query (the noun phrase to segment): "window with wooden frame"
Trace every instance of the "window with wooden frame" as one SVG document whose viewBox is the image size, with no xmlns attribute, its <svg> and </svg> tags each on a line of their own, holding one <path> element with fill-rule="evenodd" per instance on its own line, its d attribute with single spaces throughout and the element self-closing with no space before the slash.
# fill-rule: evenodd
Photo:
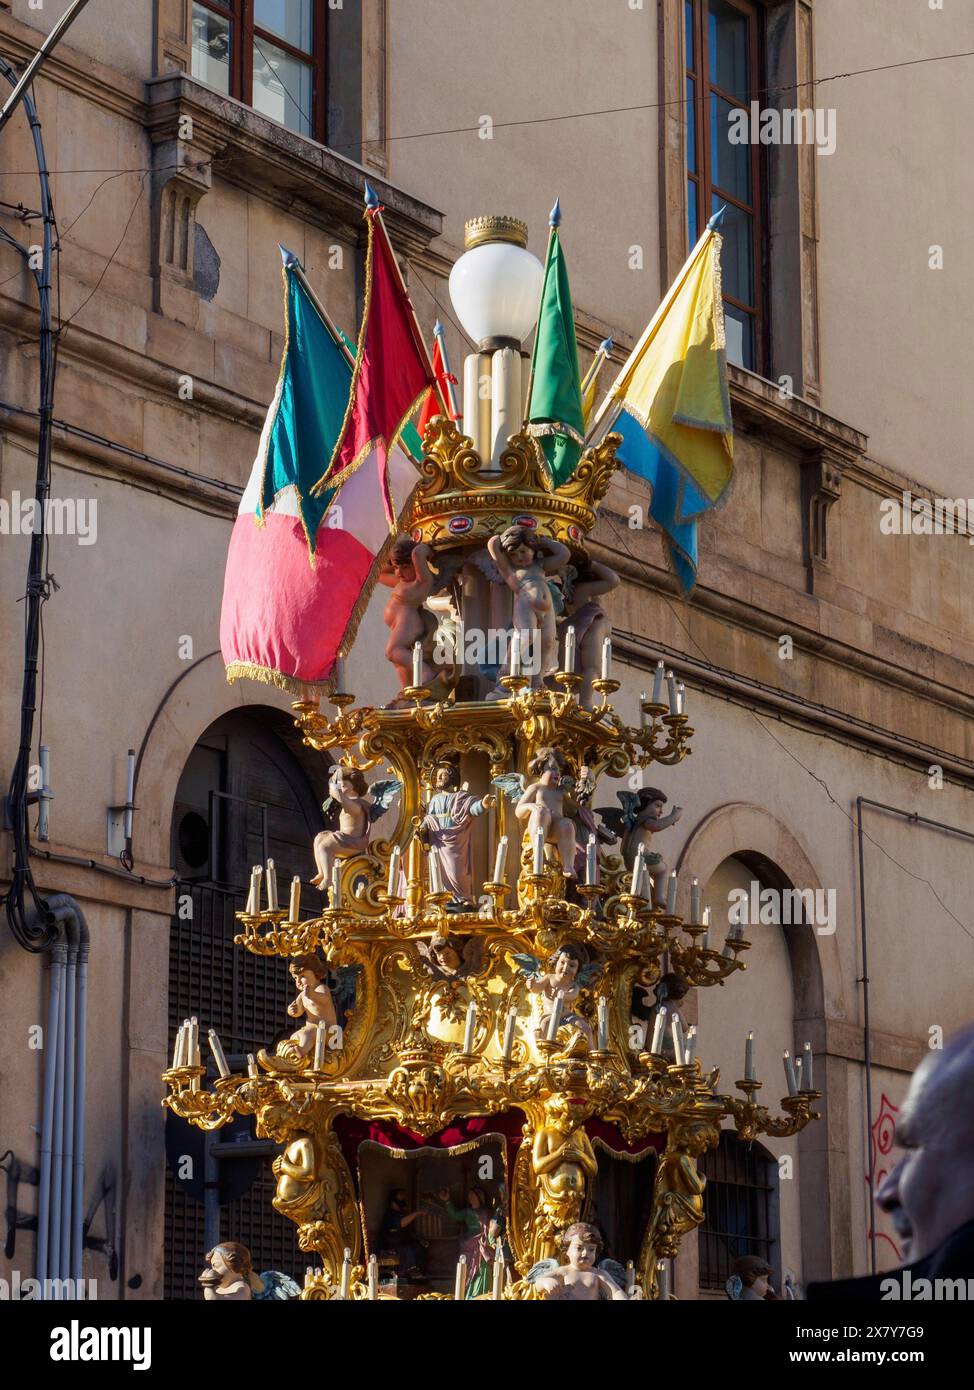
<svg viewBox="0 0 974 1390">
<path fill-rule="evenodd" d="M 735 1260 L 746 1255 L 761 1257 L 777 1271 L 779 1258 L 778 1165 L 773 1156 L 758 1143 L 744 1141 L 730 1131 L 722 1131 L 717 1149 L 708 1151 L 700 1160 L 700 1172 L 708 1179 L 704 1197 L 705 1217 L 698 1236 L 699 1286 L 702 1290 L 723 1291 Z"/>
<path fill-rule="evenodd" d="M 727 209 L 720 228 L 723 237 L 722 280 L 728 359 L 761 374 L 767 361 L 764 274 L 764 184 L 760 144 L 737 143 L 730 137 L 742 128 L 735 111 L 749 111 L 761 88 L 761 17 L 757 5 L 747 0 L 684 0 L 687 122 L 687 195 L 689 244 L 694 245 L 710 217 L 723 205 Z M 750 138 L 750 122 L 744 128 Z"/>
<path fill-rule="evenodd" d="M 327 6 L 321 0 L 192 0 L 192 75 L 205 84 L 239 100 L 290 129 L 324 143 L 327 138 Z"/>
</svg>

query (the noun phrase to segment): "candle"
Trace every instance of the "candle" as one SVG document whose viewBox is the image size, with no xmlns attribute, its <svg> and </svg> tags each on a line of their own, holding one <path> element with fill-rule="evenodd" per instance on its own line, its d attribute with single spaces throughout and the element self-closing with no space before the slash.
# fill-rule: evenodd
<svg viewBox="0 0 974 1390">
<path fill-rule="evenodd" d="M 652 704 L 657 705 L 661 704 L 662 689 L 665 673 L 665 665 L 661 658 L 657 663 L 654 672 L 654 679 L 652 697 Z"/>
<path fill-rule="evenodd" d="M 806 1041 L 803 1050 L 803 1090 L 810 1091 L 814 1089 L 813 1082 L 813 1065 L 811 1043 Z"/>
<path fill-rule="evenodd" d="M 597 1051 L 604 1052 L 608 1050 L 608 1001 L 603 995 L 598 998 L 598 1007 L 597 1016 L 598 1020 L 597 1035 Z"/>
<path fill-rule="evenodd" d="M 414 688 L 422 687 L 423 660 L 422 645 L 420 641 L 414 642 L 412 653 L 412 681 Z"/>
<path fill-rule="evenodd" d="M 603 640 L 601 654 L 601 680 L 606 681 L 610 680 L 612 649 L 611 638 L 605 637 Z"/>
<path fill-rule="evenodd" d="M 518 678 L 521 674 L 521 648 L 520 631 L 515 629 L 511 640 L 510 649 L 510 675 Z"/>
<path fill-rule="evenodd" d="M 346 1300 L 349 1298 L 351 1270 L 351 1249 L 346 1247 L 344 1251 L 341 1273 L 341 1277 L 339 1297 Z"/>
<path fill-rule="evenodd" d="M 255 1058 L 253 1054 L 248 1054 L 247 1062 L 248 1074 L 251 1078 L 257 1078 L 258 1074 Z"/>
<path fill-rule="evenodd" d="M 431 846 L 428 856 L 429 891 L 436 895 L 443 893 L 443 883 L 438 849 Z"/>
<path fill-rule="evenodd" d="M 543 830 L 539 829 L 535 832 L 533 862 L 533 872 L 535 876 L 541 876 L 544 871 L 544 834 Z"/>
<path fill-rule="evenodd" d="M 301 885 L 299 875 L 292 876 L 290 896 L 288 919 L 290 923 L 297 923 L 299 920 L 300 906 L 300 893 Z"/>
<path fill-rule="evenodd" d="M 323 1069 L 325 1049 L 327 1041 L 327 1025 L 324 1020 L 318 1020 L 316 1028 L 313 1063 L 313 1070 L 317 1072 Z"/>
<path fill-rule="evenodd" d="M 648 725 L 648 716 L 645 707 L 648 700 L 647 692 L 643 690 L 640 696 L 640 724 L 643 729 Z"/>
<path fill-rule="evenodd" d="M 660 1052 L 666 1021 L 667 1010 L 665 1006 L 661 1006 L 656 1013 L 650 1051 L 657 1056 Z"/>
<path fill-rule="evenodd" d="M 642 885 L 642 877 L 645 864 L 645 852 L 644 848 L 641 844 L 637 851 L 632 871 L 630 889 L 630 895 L 634 897 L 639 896 Z"/>
<path fill-rule="evenodd" d="M 745 1065 L 744 1080 L 756 1080 L 754 1068 L 754 1052 L 753 1031 L 749 1031 L 746 1040 Z"/>
<path fill-rule="evenodd" d="M 702 941 L 702 946 L 704 950 L 709 949 L 709 942 L 711 918 L 711 910 L 709 906 L 703 909 L 702 919 L 705 929 Z"/>
<path fill-rule="evenodd" d="M 230 1070 L 219 1038 L 215 1030 L 211 1028 L 208 1033 L 208 1038 L 210 1049 L 216 1063 L 220 1078 L 227 1078 L 230 1074 Z"/>
<path fill-rule="evenodd" d="M 498 842 L 495 859 L 493 881 L 498 884 L 506 883 L 506 869 L 508 845 L 508 839 L 507 835 L 502 835 Z"/>
<path fill-rule="evenodd" d="M 267 863 L 266 882 L 268 909 L 275 912 L 278 908 L 277 883 L 276 872 L 273 859 L 268 859 Z"/>
<path fill-rule="evenodd" d="M 463 1053 L 470 1056 L 474 1049 L 474 1038 L 477 1016 L 476 1003 L 472 999 L 468 1005 L 466 1013 Z"/>
<path fill-rule="evenodd" d="M 564 992 L 560 990 L 556 993 L 551 1013 L 549 1017 L 546 1037 L 548 1041 L 555 1041 L 558 1029 L 560 1025 L 564 1002 Z"/>
<path fill-rule="evenodd" d="M 674 1012 L 671 1022 L 671 1030 L 674 1048 L 674 1053 L 676 1065 L 683 1066 L 685 1062 L 684 1042 L 682 1030 L 682 1024 L 678 1015 Z"/>
<path fill-rule="evenodd" d="M 634 1264 L 631 1260 L 627 1262 L 626 1271 L 626 1291 L 631 1294 L 635 1286 L 635 1273 Z"/>
<path fill-rule="evenodd" d="M 681 681 L 677 683 L 676 691 L 677 699 L 677 708 L 676 712 L 681 715 L 685 713 L 685 707 L 686 699 L 684 683 Z"/>
<path fill-rule="evenodd" d="M 512 1006 L 507 1013 L 503 1043 L 502 1055 L 505 1060 L 509 1060 L 512 1054 L 517 1015 L 515 1010 Z"/>
<path fill-rule="evenodd" d="M 378 1298 L 378 1272 L 377 1259 L 375 1255 L 371 1255 L 369 1259 L 368 1268 L 368 1299 L 375 1302 Z"/>
<path fill-rule="evenodd" d="M 691 1064 L 695 1058 L 697 1035 L 697 1025 L 690 1025 L 686 1036 L 685 1059 L 687 1065 Z"/>
<path fill-rule="evenodd" d="M 585 885 L 590 886 L 595 886 L 598 878 L 598 857 L 596 836 L 592 834 L 588 839 L 586 847 L 586 868 Z"/>
<path fill-rule="evenodd" d="M 255 866 L 252 870 L 250 888 L 246 906 L 246 914 L 252 916 L 257 914 L 259 910 L 259 888 L 258 879 L 259 869 Z"/>
<path fill-rule="evenodd" d="M 802 1088 L 802 1057 L 797 1054 L 793 1060 L 797 1085 L 799 1092 Z"/>
<path fill-rule="evenodd" d="M 172 1069 L 176 1069 L 184 1065 L 183 1060 L 185 1025 L 181 1024 L 177 1030 L 175 1041 L 172 1064 Z"/>
<path fill-rule="evenodd" d="M 492 1301 L 499 1301 L 502 1297 L 505 1274 L 505 1267 L 502 1247 L 498 1246 L 495 1255 L 493 1271 Z"/>
<path fill-rule="evenodd" d="M 331 884 L 331 909 L 339 909 L 342 905 L 341 878 L 341 866 L 339 860 L 332 865 Z"/>
<path fill-rule="evenodd" d="M 660 1300 L 668 1300 L 671 1292 L 671 1281 L 669 1261 L 665 1260 L 659 1260 L 657 1264 L 659 1288 L 659 1296 Z"/>
<path fill-rule="evenodd" d="M 200 1066 L 199 1027 L 197 1016 L 192 1016 L 190 1022 L 190 1065 L 196 1067 Z"/>
<path fill-rule="evenodd" d="M 576 631 L 574 626 L 569 625 L 566 631 L 564 655 L 564 670 L 570 674 L 575 671 L 576 657 Z"/>
<path fill-rule="evenodd" d="M 466 1255 L 460 1255 L 457 1264 L 455 1278 L 455 1288 L 454 1297 L 456 1301 L 463 1300 L 465 1296 L 466 1274 Z"/>
<path fill-rule="evenodd" d="M 397 844 L 392 850 L 390 855 L 387 886 L 387 896 L 392 897 L 398 896 L 398 889 L 401 864 L 401 849 Z"/>
<path fill-rule="evenodd" d="M 701 919 L 701 892 L 698 878 L 693 878 L 691 886 L 691 924 L 698 924 Z"/>
<path fill-rule="evenodd" d="M 666 910 L 668 915 L 674 915 L 676 908 L 676 902 L 678 883 L 677 873 L 674 869 L 669 876 L 667 887 Z"/>
<path fill-rule="evenodd" d="M 672 715 L 677 713 L 677 697 L 675 676 L 673 670 L 666 670 L 666 682 L 668 691 L 669 703 L 669 712 Z"/>
<path fill-rule="evenodd" d="M 798 1085 L 794 1065 L 789 1051 L 785 1050 L 783 1054 L 783 1061 L 788 1091 L 788 1096 L 795 1096 L 798 1091 Z"/>
<path fill-rule="evenodd" d="M 345 663 L 343 658 L 339 656 L 336 659 L 332 675 L 333 679 L 334 693 L 346 693 Z"/>
</svg>

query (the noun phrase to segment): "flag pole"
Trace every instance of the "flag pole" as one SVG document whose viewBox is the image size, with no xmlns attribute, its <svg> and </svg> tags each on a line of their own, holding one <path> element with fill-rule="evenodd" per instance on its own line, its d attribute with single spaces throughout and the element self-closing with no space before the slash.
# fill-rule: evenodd
<svg viewBox="0 0 974 1390">
<path fill-rule="evenodd" d="M 613 342 L 611 338 L 606 338 L 600 343 L 589 369 L 586 373 L 580 387 L 583 400 L 587 390 L 592 386 L 613 347 Z"/>
<path fill-rule="evenodd" d="M 659 322 L 667 312 L 691 270 L 714 234 L 726 208 L 722 208 L 711 219 L 681 270 L 664 296 L 648 325 L 633 348 L 602 401 L 586 434 L 586 443 L 592 442 L 599 424 L 614 400 L 617 389 L 629 370 L 631 365 L 641 354 Z"/>
<path fill-rule="evenodd" d="M 382 218 L 380 200 L 367 179 L 365 185 L 365 203 L 368 212 L 379 226 L 390 252 L 390 257 L 408 312 L 408 317 L 415 343 L 427 367 L 431 383 L 438 399 L 444 409 L 444 413 L 449 414 L 449 410 L 435 373 L 429 352 L 419 327 L 409 293 L 394 253 L 388 233 Z"/>
<path fill-rule="evenodd" d="M 541 307 L 544 303 L 552 240 L 556 235 L 561 220 L 560 199 L 556 197 L 556 201 L 549 215 L 549 233 L 545 257 L 545 274 L 543 279 L 539 304 L 539 320 Z M 538 329 L 536 325 L 535 334 L 535 342 L 533 348 L 525 401 L 525 414 L 522 424 L 522 430 L 528 423 L 528 417 L 530 413 L 531 395 L 535 373 L 535 363 L 538 340 Z"/>
<path fill-rule="evenodd" d="M 443 324 L 437 319 L 433 328 L 434 337 L 439 345 L 449 406 L 452 418 L 456 420 L 460 418 L 459 404 L 456 398 L 445 339 Z"/>
<path fill-rule="evenodd" d="M 279 245 L 285 269 L 294 273 L 349 366 L 354 366 L 354 359 L 335 324 L 308 280 L 303 268 L 295 255 L 284 247 Z"/>
</svg>

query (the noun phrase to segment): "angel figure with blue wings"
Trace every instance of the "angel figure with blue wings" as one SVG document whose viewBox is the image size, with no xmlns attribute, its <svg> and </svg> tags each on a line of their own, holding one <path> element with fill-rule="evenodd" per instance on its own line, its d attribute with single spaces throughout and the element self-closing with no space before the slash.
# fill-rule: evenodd
<svg viewBox="0 0 974 1390">
<path fill-rule="evenodd" d="M 279 1301 L 298 1298 L 301 1292 L 299 1285 L 288 1275 L 276 1270 L 263 1271 L 259 1276 L 253 1272 L 251 1254 L 247 1247 L 237 1242 L 229 1241 L 217 1245 L 205 1256 L 206 1266 L 198 1281 L 202 1288 L 204 1301 L 248 1301 L 252 1300 Z"/>
<path fill-rule="evenodd" d="M 333 862 L 365 850 L 369 842 L 372 826 L 390 807 L 393 799 L 403 785 L 398 779 L 379 780 L 369 788 L 361 771 L 339 765 L 332 770 L 329 786 L 329 795 L 322 808 L 326 815 L 339 810 L 339 829 L 319 832 L 313 846 L 317 872 L 310 880 L 313 885 L 326 888 L 330 885 Z"/>
<path fill-rule="evenodd" d="M 625 1269 L 618 1262 L 607 1259 L 599 1260 L 603 1245 L 601 1236 L 596 1226 L 578 1221 L 562 1232 L 558 1239 L 558 1246 L 563 1255 L 564 1264 L 554 1257 L 536 1262 L 527 1275 L 527 1281 L 546 1293 L 550 1300 L 589 1301 L 606 1300 L 627 1301 L 643 1299 L 642 1290 L 638 1285 L 629 1286 Z"/>
<path fill-rule="evenodd" d="M 644 850 L 645 864 L 655 883 L 656 902 L 665 902 L 668 867 L 659 853 L 651 850 L 653 836 L 675 824 L 682 815 L 682 807 L 674 806 L 669 814 L 663 814 L 667 798 L 661 789 L 646 787 L 637 792 L 621 791 L 616 793 L 622 809 L 608 807 L 596 808 L 596 812 L 610 831 L 622 837 L 621 851 L 626 868 L 631 872 L 640 849 Z"/>
<path fill-rule="evenodd" d="M 566 1051 L 590 1049 L 594 1043 L 590 1022 L 572 1009 L 582 989 L 590 983 L 600 968 L 598 963 L 586 963 L 581 950 L 576 946 L 569 944 L 561 947 L 550 957 L 546 971 L 538 958 L 530 954 L 515 954 L 513 958 L 520 972 L 526 976 L 526 987 L 528 992 L 540 998 L 540 1019 L 536 1027 L 536 1036 L 546 1038 L 558 997 L 562 996 L 559 1029 L 567 1027 L 571 1033 Z"/>
<path fill-rule="evenodd" d="M 542 746 L 532 757 L 527 766 L 529 781 L 521 774 L 512 773 L 493 779 L 493 784 L 502 788 L 508 800 L 515 802 L 515 816 L 524 826 L 529 842 L 533 846 L 535 834 L 541 830 L 545 843 L 556 846 L 564 875 L 574 877 L 576 872 L 575 860 L 576 834 L 574 822 L 567 813 L 566 800 L 568 793 L 565 757 L 558 748 Z"/>
</svg>

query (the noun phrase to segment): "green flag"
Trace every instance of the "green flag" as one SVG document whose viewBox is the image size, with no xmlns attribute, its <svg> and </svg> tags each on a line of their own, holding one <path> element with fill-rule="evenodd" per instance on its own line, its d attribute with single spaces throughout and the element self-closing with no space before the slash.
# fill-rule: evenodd
<svg viewBox="0 0 974 1390">
<path fill-rule="evenodd" d="M 557 488 L 572 476 L 580 458 L 584 439 L 584 419 L 573 312 L 567 272 L 557 229 L 560 213 L 557 202 L 551 216 L 551 227 L 538 324 L 532 360 L 531 389 L 527 412 L 528 432 L 536 438 L 546 462 L 552 487 Z"/>
</svg>

